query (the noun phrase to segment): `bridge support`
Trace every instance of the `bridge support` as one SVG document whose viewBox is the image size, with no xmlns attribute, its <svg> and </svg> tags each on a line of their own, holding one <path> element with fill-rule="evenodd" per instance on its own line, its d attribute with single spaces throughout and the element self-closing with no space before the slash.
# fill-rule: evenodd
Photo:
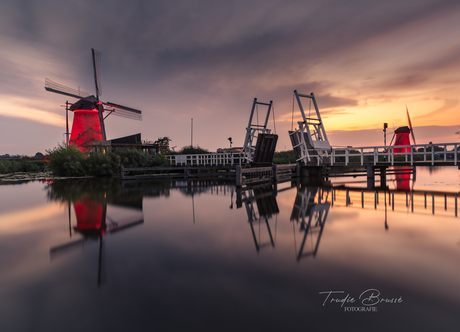
<svg viewBox="0 0 460 332">
<path fill-rule="evenodd" d="M 386 167 L 381 167 L 380 170 L 380 184 L 381 188 L 386 188 Z"/>
<path fill-rule="evenodd" d="M 374 172 L 375 170 L 373 166 L 368 166 L 367 169 L 367 188 L 369 189 L 373 189 L 375 185 L 375 174 Z"/>
<path fill-rule="evenodd" d="M 300 168 L 300 175 L 301 179 L 305 179 L 308 183 L 317 183 L 315 184 L 323 183 L 323 167 L 313 166 L 303 166 L 301 167 Z"/>
<path fill-rule="evenodd" d="M 370 189 L 374 189 L 375 187 L 375 172 L 376 168 L 378 168 L 380 173 L 379 172 L 380 180 L 380 187 L 382 188 L 386 188 L 386 166 L 384 167 L 368 166 L 367 169 L 367 188 Z"/>
</svg>

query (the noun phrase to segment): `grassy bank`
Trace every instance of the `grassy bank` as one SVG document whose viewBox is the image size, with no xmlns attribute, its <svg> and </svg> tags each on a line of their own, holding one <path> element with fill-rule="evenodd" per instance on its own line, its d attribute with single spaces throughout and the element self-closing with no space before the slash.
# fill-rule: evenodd
<svg viewBox="0 0 460 332">
<path fill-rule="evenodd" d="M 168 161 L 163 155 L 159 154 L 152 156 L 145 152 L 135 149 L 120 149 L 113 152 L 101 153 L 92 152 L 88 154 L 82 152 L 77 148 L 73 146 L 59 146 L 51 150 L 47 151 L 50 156 L 49 169 L 54 175 L 67 177 L 82 176 L 110 177 L 119 175 L 121 166 L 128 167 L 145 167 L 168 166 Z"/>
</svg>

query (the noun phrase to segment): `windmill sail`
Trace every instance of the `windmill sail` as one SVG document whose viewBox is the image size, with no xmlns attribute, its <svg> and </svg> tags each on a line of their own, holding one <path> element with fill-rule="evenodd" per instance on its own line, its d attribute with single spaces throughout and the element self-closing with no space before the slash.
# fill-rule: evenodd
<svg viewBox="0 0 460 332">
<path fill-rule="evenodd" d="M 99 100 L 99 98 L 102 94 L 102 89 L 101 85 L 100 76 L 101 58 L 102 54 L 101 52 L 94 49 L 92 49 L 93 66 L 94 72 L 95 86 L 96 92 L 96 96 Z"/>
<path fill-rule="evenodd" d="M 95 84 L 96 95 L 97 103 L 97 107 L 99 119 L 102 135 L 102 140 L 106 142 L 106 134 L 103 114 L 103 107 L 100 103 L 99 101 L 99 97 L 102 93 L 100 81 L 100 68 L 101 56 L 101 52 L 94 49 L 92 49 L 92 54 L 94 74 Z"/>
<path fill-rule="evenodd" d="M 102 104 L 106 106 L 108 106 L 104 109 L 111 112 L 111 114 L 122 117 L 137 120 L 142 120 L 142 112 L 139 110 L 128 107 L 113 103 L 109 102 L 106 102 Z"/>
<path fill-rule="evenodd" d="M 56 93 L 68 96 L 79 99 L 84 98 L 89 96 L 91 95 L 87 92 L 71 88 L 58 83 L 51 80 L 47 78 L 45 78 L 45 90 Z"/>
<path fill-rule="evenodd" d="M 406 110 L 408 121 L 409 127 L 411 134 L 414 144 L 415 146 L 416 144 L 415 138 L 414 134 L 413 129 L 410 118 L 407 105 L 406 106 Z"/>
</svg>

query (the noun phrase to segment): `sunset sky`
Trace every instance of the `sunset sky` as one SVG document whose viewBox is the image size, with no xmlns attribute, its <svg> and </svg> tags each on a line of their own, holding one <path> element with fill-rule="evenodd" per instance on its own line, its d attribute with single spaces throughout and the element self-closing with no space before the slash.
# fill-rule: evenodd
<svg viewBox="0 0 460 332">
<path fill-rule="evenodd" d="M 143 110 L 143 122 L 110 116 L 106 121 L 108 139 L 141 132 L 143 139 L 155 140 L 159 137 L 169 136 L 177 150 L 190 143 L 191 117 L 194 124 L 193 144 L 212 151 L 229 145 L 228 137 L 233 137 L 234 146 L 242 146 L 253 98 L 263 102 L 274 101 L 278 143 L 277 150 L 291 149 L 287 131 L 291 129 L 293 93 L 295 89 L 304 94 L 315 93 L 331 144 L 336 146 L 351 145 L 356 146 L 383 145 L 383 122 L 389 123 L 390 130 L 407 124 L 406 103 L 409 109 L 417 143 L 459 142 L 460 120 L 460 4 L 459 0 L 375 1 L 353 0 L 306 1 L 274 0 L 254 1 L 182 0 L 160 1 L 81 0 L 77 1 L 61 0 L 25 1 L 1 0 L 0 8 L 0 153 L 33 155 L 54 147 L 64 140 L 65 125 L 64 96 L 44 91 L 44 78 L 94 94 L 91 47 L 102 52 L 102 99 Z M 294 125 L 301 115 L 296 105 Z"/>
</svg>

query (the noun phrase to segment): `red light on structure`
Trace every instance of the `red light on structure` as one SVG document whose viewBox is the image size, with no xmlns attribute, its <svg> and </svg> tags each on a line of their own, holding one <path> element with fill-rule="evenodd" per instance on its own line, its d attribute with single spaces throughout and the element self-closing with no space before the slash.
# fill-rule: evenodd
<svg viewBox="0 0 460 332">
<path fill-rule="evenodd" d="M 103 205 L 87 198 L 86 196 L 79 201 L 74 203 L 74 207 L 77 220 L 77 228 L 83 230 L 88 229 L 98 230 L 101 228 L 103 216 Z"/>
<path fill-rule="evenodd" d="M 97 109 L 91 110 L 75 110 L 70 139 L 70 144 L 79 147 L 82 152 L 87 152 L 91 149 L 91 145 L 95 142 L 103 140 L 102 133 L 99 116 Z"/>
<path fill-rule="evenodd" d="M 395 146 L 394 151 L 396 153 L 406 152 L 406 148 L 396 148 L 396 146 L 405 145 L 410 145 L 410 137 L 409 139 L 410 130 L 406 125 L 405 127 L 401 127 L 396 130 L 395 133 L 396 136 L 394 146 Z M 411 151 L 411 147 L 407 148 L 407 152 Z"/>
</svg>

